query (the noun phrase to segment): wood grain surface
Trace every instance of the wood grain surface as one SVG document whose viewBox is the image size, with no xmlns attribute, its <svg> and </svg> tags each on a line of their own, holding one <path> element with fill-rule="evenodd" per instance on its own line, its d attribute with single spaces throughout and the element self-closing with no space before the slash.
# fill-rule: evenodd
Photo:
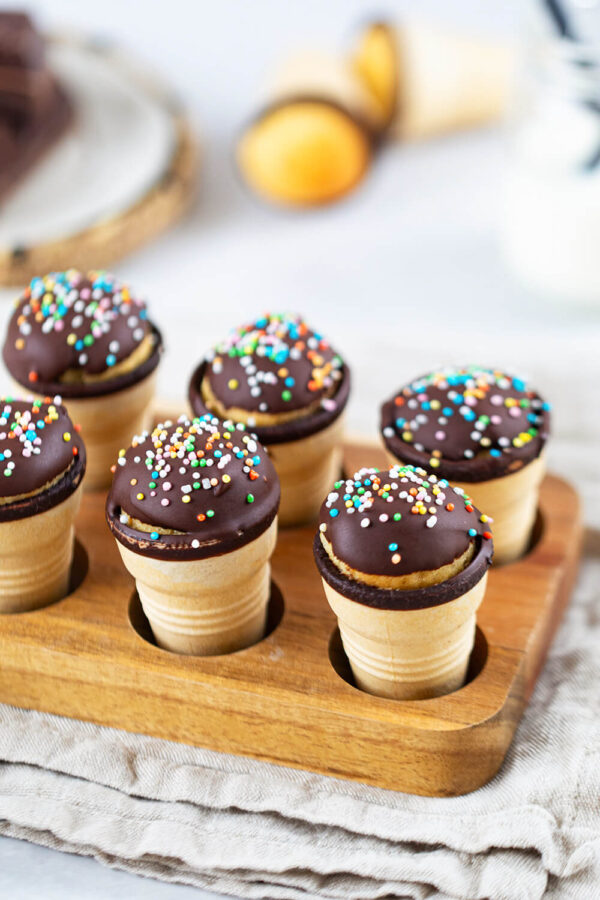
<svg viewBox="0 0 600 900">
<path fill-rule="evenodd" d="M 423 701 L 393 701 L 370 696 L 353 687 L 334 618 L 327 604 L 312 556 L 313 527 L 281 530 L 273 564 L 274 584 L 268 637 L 252 647 L 230 655 L 207 658 L 177 656 L 154 646 L 143 612 L 104 520 L 104 495 L 86 493 L 78 520 L 78 547 L 70 596 L 43 610 L 0 617 L 0 701 L 276 763 L 417 794 L 447 796 L 468 792 L 486 783 L 500 768 L 569 596 L 578 563 L 582 532 L 579 500 L 571 485 L 551 474 L 543 482 L 535 546 L 520 562 L 491 571 L 488 590 L 478 617 L 478 632 L 467 685 L 449 696 Z M 384 465 L 383 453 L 372 445 L 351 444 L 345 450 L 346 472 L 364 465 Z"/>
</svg>

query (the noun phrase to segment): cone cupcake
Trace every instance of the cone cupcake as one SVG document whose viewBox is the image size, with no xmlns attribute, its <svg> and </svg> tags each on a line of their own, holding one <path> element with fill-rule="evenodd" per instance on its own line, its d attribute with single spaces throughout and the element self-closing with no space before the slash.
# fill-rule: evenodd
<svg viewBox="0 0 600 900">
<path fill-rule="evenodd" d="M 422 23 L 405 23 L 399 27 L 387 22 L 373 22 L 362 32 L 352 60 L 355 71 L 370 92 L 377 109 L 381 128 L 390 130 L 402 139 L 420 139 L 491 122 L 500 118 L 507 108 L 515 56 L 510 48 L 492 41 L 452 32 Z"/>
<path fill-rule="evenodd" d="M 181 417 L 176 423 L 165 422 L 134 440 L 133 446 L 120 454 L 107 504 L 107 521 L 117 541 L 124 564 L 135 579 L 138 595 L 158 645 L 173 652 L 198 655 L 214 655 L 232 652 L 257 642 L 264 634 L 270 589 L 270 560 L 276 541 L 279 482 L 266 452 L 244 426 L 208 415 L 191 420 Z"/>
<path fill-rule="evenodd" d="M 467 494 L 419 468 L 395 466 L 388 471 L 362 469 L 351 478 L 337 482 L 321 508 L 319 529 L 314 542 L 315 557 L 329 604 L 337 616 L 342 642 L 358 687 L 377 696 L 408 700 L 426 699 L 452 692 L 463 686 L 474 641 L 477 610 L 483 599 L 492 552 L 491 533 Z"/>
<path fill-rule="evenodd" d="M 280 524 L 285 526 L 301 524 L 316 519 L 323 497 L 340 471 L 343 430 L 343 415 L 350 391 L 350 372 L 339 355 L 320 334 L 312 330 L 300 316 L 268 314 L 238 328 L 212 350 L 194 372 L 189 385 L 189 399 L 194 415 L 210 413 L 248 425 L 268 449 L 281 483 Z"/>
<path fill-rule="evenodd" d="M 64 407 L 48 398 L 44 401 L 1 398 L 0 406 L 0 613 L 22 612 L 35 609 L 59 600 L 68 593 L 74 538 L 74 520 L 78 510 L 81 496 L 81 484 L 85 468 L 85 451 L 84 446 Z"/>
<path fill-rule="evenodd" d="M 360 183 L 370 167 L 374 150 L 373 139 L 378 127 L 378 112 L 370 93 L 346 59 L 317 52 L 303 52 L 291 56 L 274 75 L 266 106 L 245 128 L 237 147 L 237 162 L 247 184 L 261 197 L 274 204 L 300 207 L 320 205 L 337 200 L 351 191 Z"/>
<path fill-rule="evenodd" d="M 99 489 L 110 485 L 110 469 L 120 448 L 129 443 L 132 436 L 149 427 L 156 372 L 162 349 L 161 335 L 148 319 L 145 303 L 133 296 L 129 288 L 107 273 L 93 272 L 84 275 L 75 270 L 34 278 L 17 303 L 9 324 L 3 351 L 4 362 L 18 387 L 39 395 L 61 395 L 73 419 L 80 424 L 88 455 L 88 464 L 85 485 L 86 489 Z"/>
<path fill-rule="evenodd" d="M 391 461 L 421 466 L 463 488 L 493 524 L 494 540 L 494 563 L 501 564 L 516 560 L 527 551 L 536 516 L 539 488 L 545 469 L 544 450 L 550 427 L 550 406 L 523 380 L 497 370 L 469 366 L 460 368 L 449 368 L 431 373 L 408 384 L 383 404 L 381 412 L 382 436 Z"/>
</svg>

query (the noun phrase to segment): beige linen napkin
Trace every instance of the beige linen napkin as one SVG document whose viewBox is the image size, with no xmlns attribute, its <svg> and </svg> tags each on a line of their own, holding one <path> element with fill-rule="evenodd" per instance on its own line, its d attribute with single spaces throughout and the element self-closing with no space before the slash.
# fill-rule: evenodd
<svg viewBox="0 0 600 900">
<path fill-rule="evenodd" d="M 0 705 L 0 833 L 97 858 L 122 869 L 249 898 L 351 898 L 369 900 L 386 897 L 533 900 L 543 897 L 596 898 L 600 881 L 600 532 L 590 530 L 581 574 L 571 606 L 501 772 L 489 785 L 467 796 L 450 799 L 421 798 L 337 780 L 56 717 Z"/>
</svg>

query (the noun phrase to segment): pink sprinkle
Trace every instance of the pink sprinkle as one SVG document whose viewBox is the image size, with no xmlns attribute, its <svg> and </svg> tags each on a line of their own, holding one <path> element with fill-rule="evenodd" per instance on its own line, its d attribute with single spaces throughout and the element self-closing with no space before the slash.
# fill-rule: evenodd
<svg viewBox="0 0 600 900">
<path fill-rule="evenodd" d="M 492 424 L 497 425 L 501 424 L 502 420 L 500 416 L 495 414 L 491 416 L 490 420 Z"/>
<path fill-rule="evenodd" d="M 86 287 L 87 288 L 82 288 L 80 292 L 80 297 L 83 299 L 88 299 L 91 295 L 90 289 Z"/>
<path fill-rule="evenodd" d="M 490 399 L 490 401 L 493 405 L 498 406 L 503 404 L 503 400 L 501 395 L 493 395 Z"/>
<path fill-rule="evenodd" d="M 165 498 L 164 497 L 161 501 L 161 505 L 164 507 L 168 506 L 170 503 L 169 499 Z"/>
<path fill-rule="evenodd" d="M 466 406 L 474 406 L 478 403 L 476 398 L 471 396 L 468 396 L 463 399 Z"/>
<path fill-rule="evenodd" d="M 62 331 L 64 328 L 64 321 L 61 319 L 55 321 L 54 327 L 55 331 Z"/>
<path fill-rule="evenodd" d="M 171 490 L 172 486 L 173 485 L 169 482 L 167 481 L 163 483 L 163 489 L 164 491 L 168 491 Z"/>
<path fill-rule="evenodd" d="M 445 432 L 440 430 L 435 433 L 435 439 L 439 441 L 443 441 L 446 437 L 446 433 Z"/>
<path fill-rule="evenodd" d="M 516 418 L 521 416 L 521 409 L 518 407 L 514 406 L 509 408 L 509 415 Z"/>
</svg>

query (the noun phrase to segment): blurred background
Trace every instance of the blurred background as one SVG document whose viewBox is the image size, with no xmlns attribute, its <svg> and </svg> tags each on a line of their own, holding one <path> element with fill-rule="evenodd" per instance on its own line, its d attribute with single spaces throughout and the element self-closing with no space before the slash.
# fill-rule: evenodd
<svg viewBox="0 0 600 900">
<path fill-rule="evenodd" d="M 286 3 L 270 0 L 205 2 L 121 0 L 31 0 L 27 7 L 44 32 L 73 33 L 116 44 L 133 61 L 144 64 L 177 94 L 197 136 L 200 152 L 198 192 L 187 215 L 167 234 L 111 267 L 148 298 L 153 316 L 164 329 L 168 352 L 158 378 L 161 396 L 183 403 L 188 374 L 205 349 L 244 317 L 266 309 L 298 309 L 330 338 L 355 368 L 354 395 L 349 408 L 350 430 L 376 435 L 379 402 L 405 380 L 441 363 L 481 362 L 525 374 L 557 405 L 556 465 L 587 471 L 591 463 L 587 439 L 598 440 L 597 382 L 600 375 L 600 300 L 593 289 L 583 299 L 544 289 L 517 276 L 505 261 L 506 223 L 522 221 L 509 189 L 521 116 L 522 76 L 517 74 L 507 116 L 491 124 L 414 142 L 390 141 L 382 147 L 368 177 L 341 202 L 317 209 L 282 210 L 263 203 L 245 186 L 235 165 L 235 145 L 243 129 L 265 102 L 270 74 L 293 51 L 306 46 L 336 53 L 345 53 L 373 12 L 371 0 L 305 0 Z M 516 0 L 486 4 L 472 0 L 389 0 L 377 14 L 396 24 L 419 21 L 487 37 L 530 53 L 531 17 L 547 17 L 546 4 Z M 15 288 L 1 290 L 0 315 L 6 320 Z M 544 147 L 551 148 L 565 126 L 557 119 L 555 132 L 544 136 Z M 566 222 L 578 244 L 578 221 Z M 600 195 L 595 212 L 600 232 Z M 552 224 L 552 207 L 542 218 Z"/>
</svg>

